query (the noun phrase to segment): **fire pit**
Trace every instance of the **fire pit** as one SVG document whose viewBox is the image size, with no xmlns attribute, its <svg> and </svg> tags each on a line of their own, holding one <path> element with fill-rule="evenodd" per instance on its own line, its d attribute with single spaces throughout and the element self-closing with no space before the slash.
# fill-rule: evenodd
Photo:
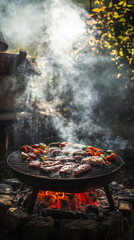
<svg viewBox="0 0 134 240">
<path fill-rule="evenodd" d="M 75 178 L 73 177 L 52 177 L 41 174 L 39 170 L 37 169 L 29 169 L 27 164 L 23 162 L 19 151 L 17 151 L 10 154 L 7 161 L 9 166 L 10 166 L 14 174 L 14 176 L 22 182 L 33 187 L 33 192 L 30 204 L 29 205 L 29 213 L 32 213 L 34 208 L 36 199 L 37 199 L 37 195 L 40 189 L 50 191 L 69 193 L 78 193 L 87 192 L 92 188 L 104 187 L 109 203 L 111 210 L 116 210 L 115 205 L 113 201 L 112 196 L 110 192 L 108 184 L 113 181 L 119 170 L 122 166 L 123 166 L 124 162 L 118 155 L 118 165 L 115 167 L 110 169 L 110 170 L 106 168 L 104 171 L 102 170 L 92 174 L 87 172 L 84 176 Z"/>
</svg>

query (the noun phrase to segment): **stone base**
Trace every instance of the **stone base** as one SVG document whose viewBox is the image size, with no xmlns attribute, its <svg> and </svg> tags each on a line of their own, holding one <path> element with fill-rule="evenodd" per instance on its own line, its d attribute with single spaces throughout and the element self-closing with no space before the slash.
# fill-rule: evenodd
<svg viewBox="0 0 134 240">
<path fill-rule="evenodd" d="M 24 208 L 24 204 L 26 200 L 30 195 L 31 191 L 27 186 L 22 186 L 22 184 L 18 182 L 17 183 L 18 188 L 15 187 L 16 181 L 11 179 L 11 185 L 10 180 L 6 181 L 0 185 L 0 217 L 1 221 L 0 232 L 0 237 L 2 240 L 6 239 L 7 240 L 46 240 L 50 239 L 59 240 L 82 240 L 86 239 L 95 240 L 133 240 L 134 232 L 134 194 L 130 189 L 126 189 L 123 185 L 113 182 L 110 186 L 112 193 L 117 209 L 117 211 L 110 211 L 106 197 L 103 189 L 99 191 L 103 196 L 98 199 L 100 203 L 99 207 L 93 206 L 88 206 L 84 215 L 79 213 L 80 214 L 74 214 L 61 211 L 61 215 L 63 213 L 63 218 L 58 218 L 58 217 L 57 212 L 49 210 L 45 211 L 45 215 L 39 215 L 35 208 L 35 213 L 31 215 L 28 214 Z M 87 215 L 85 219 L 85 214 Z"/>
</svg>

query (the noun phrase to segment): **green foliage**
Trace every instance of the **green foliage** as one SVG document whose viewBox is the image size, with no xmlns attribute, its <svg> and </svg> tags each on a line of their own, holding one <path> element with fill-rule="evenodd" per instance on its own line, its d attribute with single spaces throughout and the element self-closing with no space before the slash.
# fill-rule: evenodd
<svg viewBox="0 0 134 240">
<path fill-rule="evenodd" d="M 111 1 L 103 1 L 105 0 L 98 1 L 98 0 L 94 2 L 99 5 L 99 7 L 92 10 L 93 14 L 92 15 L 96 22 L 93 24 L 92 29 L 97 27 L 99 31 L 98 38 L 98 40 L 94 41 L 94 44 L 92 44 L 92 50 L 96 50 L 101 54 L 107 54 L 111 55 L 111 59 L 114 61 L 117 66 L 119 70 L 125 65 L 129 66 L 127 74 L 132 81 L 134 80 L 133 74 L 134 72 L 133 68 L 134 64 L 134 58 L 133 60 L 134 52 L 134 28 L 133 24 L 134 20 L 134 16 L 133 5 L 130 5 L 128 0 L 123 1 L 119 0 L 114 1 L 110 0 Z M 117 78 L 119 78 L 121 75 L 118 74 Z M 90 22 L 89 20 L 89 25 L 91 25 Z"/>
</svg>

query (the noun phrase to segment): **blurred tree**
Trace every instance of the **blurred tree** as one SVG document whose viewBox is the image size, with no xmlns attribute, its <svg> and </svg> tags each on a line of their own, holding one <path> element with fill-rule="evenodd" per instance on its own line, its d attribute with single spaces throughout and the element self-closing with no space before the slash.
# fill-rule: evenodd
<svg viewBox="0 0 134 240">
<path fill-rule="evenodd" d="M 133 26 L 134 20 L 134 7 L 132 3 L 131 5 L 129 0 L 120 1 L 122 0 L 111 0 L 107 1 L 103 0 L 96 0 L 94 4 L 98 4 L 98 7 L 92 9 L 92 13 L 89 18 L 88 25 L 90 25 L 91 30 L 94 37 L 94 33 L 96 38 L 93 37 L 93 41 L 89 43 L 92 50 L 95 51 L 95 50 L 101 55 L 111 55 L 111 60 L 114 61 L 117 66 L 118 70 L 117 78 L 120 78 L 122 74 L 120 73 L 122 69 L 127 67 L 126 75 L 122 77 L 128 77 L 131 81 L 129 85 L 132 89 L 134 86 L 134 68 L 133 70 L 134 62 L 134 24 Z M 96 32 L 96 26 L 98 31 Z M 94 22 L 93 17 L 95 20 Z"/>
</svg>

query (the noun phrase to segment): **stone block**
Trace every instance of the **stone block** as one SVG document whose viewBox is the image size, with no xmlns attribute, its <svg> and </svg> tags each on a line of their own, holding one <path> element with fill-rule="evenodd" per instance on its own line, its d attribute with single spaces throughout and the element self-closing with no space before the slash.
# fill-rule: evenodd
<svg viewBox="0 0 134 240">
<path fill-rule="evenodd" d="M 11 195 L 13 192 L 12 186 L 8 185 L 3 183 L 3 185 L 1 182 L 0 187 L 0 194 L 6 194 Z"/>
<path fill-rule="evenodd" d="M 38 216 L 32 216 L 30 220 L 26 222 L 22 228 L 21 235 L 21 239 L 24 240 L 44 240 L 53 239 L 54 235 L 54 220 L 50 217 L 44 217 L 40 216 L 36 215 Z"/>
<path fill-rule="evenodd" d="M 21 182 L 17 179 L 15 178 L 10 178 L 12 179 L 7 179 L 3 180 L 3 183 L 7 184 L 11 186 L 12 186 L 13 190 L 15 191 L 21 186 Z"/>
<path fill-rule="evenodd" d="M 0 219 L 2 222 L 7 211 L 12 205 L 12 200 L 13 200 L 12 196 L 8 195 L 0 194 Z"/>
<path fill-rule="evenodd" d="M 29 217 L 30 217 L 29 214 L 26 213 L 20 209 L 14 208 L 13 207 L 9 209 L 6 214 L 4 220 L 4 222 L 6 226 L 9 230 L 13 232 L 17 231 L 20 226 L 21 228 L 21 225 L 25 223 L 25 220 L 26 222 Z"/>
<path fill-rule="evenodd" d="M 99 240 L 101 239 L 98 233 L 99 233 L 99 227 L 98 223 L 92 220 L 84 220 L 76 219 L 78 220 L 66 219 L 68 220 L 63 220 L 61 221 L 60 234 L 60 239 L 63 240 L 81 240 L 86 239 Z"/>
<path fill-rule="evenodd" d="M 132 225 L 133 221 L 133 210 L 132 206 L 130 202 L 126 202 L 122 201 L 124 202 L 120 202 L 119 209 L 123 215 L 124 217 L 128 219 L 130 225 Z"/>
</svg>

